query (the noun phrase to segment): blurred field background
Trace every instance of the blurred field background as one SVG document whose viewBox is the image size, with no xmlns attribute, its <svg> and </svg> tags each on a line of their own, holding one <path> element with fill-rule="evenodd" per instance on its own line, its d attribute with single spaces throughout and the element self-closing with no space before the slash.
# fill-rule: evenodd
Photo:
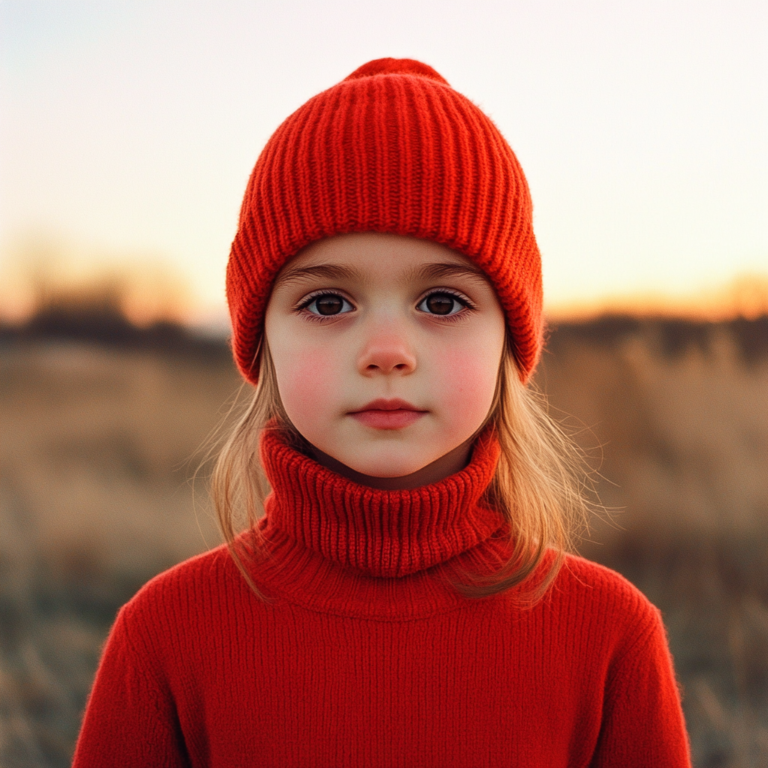
<svg viewBox="0 0 768 768">
<path fill-rule="evenodd" d="M 152 575 L 219 542 L 202 480 L 192 482 L 203 442 L 236 402 L 241 386 L 224 341 L 202 338 L 167 320 L 140 328 L 126 320 L 115 292 L 47 299 L 24 325 L 3 326 L 0 339 L 0 766 L 67 766 L 102 644 L 119 606 Z M 547 392 L 552 406 L 599 464 L 599 492 L 613 519 L 597 521 L 583 553 L 624 573 L 663 611 L 679 676 L 697 767 L 768 765 L 768 315 L 717 322 L 611 316 L 553 326 L 538 383 Z"/>
</svg>

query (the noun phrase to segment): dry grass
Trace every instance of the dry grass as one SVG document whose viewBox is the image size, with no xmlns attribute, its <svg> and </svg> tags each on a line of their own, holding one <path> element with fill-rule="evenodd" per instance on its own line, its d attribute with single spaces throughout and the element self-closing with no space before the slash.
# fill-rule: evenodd
<svg viewBox="0 0 768 768">
<path fill-rule="evenodd" d="M 238 380 L 227 359 L 163 358 L 147 352 L 109 350 L 95 346 L 57 344 L 3 348 L 0 366 L 0 662 L 0 764 L 4 766 L 67 766 L 102 641 L 117 609 L 149 576 L 220 541 L 204 496 L 193 499 L 191 455 L 220 418 L 221 409 L 239 387 Z"/>
<path fill-rule="evenodd" d="M 0 762 L 4 766 L 67 766 L 102 642 L 117 608 L 148 576 L 220 540 L 203 496 L 194 505 L 190 457 L 219 419 L 240 383 L 226 357 L 197 357 L 67 344 L 14 344 L 2 349 L 0 356 Z M 578 439 L 604 455 L 600 493 L 606 505 L 622 508 L 612 523 L 597 525 L 585 553 L 624 572 L 663 609 L 681 682 L 697 766 L 760 766 L 768 761 L 768 355 L 748 357 L 725 326 L 672 350 L 651 322 L 608 335 L 563 327 L 553 336 L 540 378 L 556 408 L 573 415 L 572 423 L 584 425 Z"/>
<path fill-rule="evenodd" d="M 556 408 L 578 418 L 570 420 L 584 446 L 601 459 L 599 491 L 603 502 L 614 510 L 610 521 L 598 521 L 583 553 L 624 573 L 663 611 L 684 696 L 684 704 L 697 766 L 768 766 L 768 357 L 759 345 L 750 346 L 728 326 L 689 326 L 675 344 L 669 344 L 670 327 L 647 321 L 621 333 L 618 328 L 564 328 L 553 336 L 539 380 Z"/>
</svg>

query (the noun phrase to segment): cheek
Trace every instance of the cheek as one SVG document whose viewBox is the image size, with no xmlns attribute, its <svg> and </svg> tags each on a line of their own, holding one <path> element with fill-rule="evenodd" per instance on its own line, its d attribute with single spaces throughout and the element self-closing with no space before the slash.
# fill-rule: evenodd
<svg viewBox="0 0 768 768">
<path fill-rule="evenodd" d="M 487 415 L 492 403 L 497 381 L 501 350 L 483 345 L 473 345 L 469 347 L 447 349 L 441 359 L 440 386 L 442 403 L 458 422 L 476 425 L 470 431 L 479 426 Z"/>
<path fill-rule="evenodd" d="M 338 372 L 340 363 L 326 350 L 311 347 L 294 350 L 287 350 L 275 360 L 279 392 L 289 418 L 298 426 L 327 409 L 333 402 L 333 394 L 339 392 L 339 379 Z"/>
</svg>

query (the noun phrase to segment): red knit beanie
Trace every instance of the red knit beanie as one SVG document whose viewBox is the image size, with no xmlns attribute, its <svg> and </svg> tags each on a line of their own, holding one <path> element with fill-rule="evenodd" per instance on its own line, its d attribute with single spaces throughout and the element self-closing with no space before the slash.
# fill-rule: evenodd
<svg viewBox="0 0 768 768">
<path fill-rule="evenodd" d="M 227 294 L 233 329 L 232 347 L 239 369 L 247 379 L 256 384 L 265 310 L 275 276 L 290 258 L 313 241 L 343 233 L 373 231 L 413 236 L 438 242 L 467 256 L 489 276 L 504 310 L 522 380 L 527 381 L 535 366 L 542 347 L 542 294 L 540 257 L 532 227 L 532 205 L 527 183 L 515 155 L 492 121 L 473 103 L 453 89 L 433 68 L 414 60 L 386 58 L 368 62 L 338 84 L 312 98 L 284 121 L 266 144 L 249 179 L 227 268 Z"/>
</svg>

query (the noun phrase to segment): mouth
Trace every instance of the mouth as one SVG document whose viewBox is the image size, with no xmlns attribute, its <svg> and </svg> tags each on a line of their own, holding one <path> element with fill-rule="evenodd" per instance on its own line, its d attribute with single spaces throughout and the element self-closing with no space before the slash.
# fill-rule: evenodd
<svg viewBox="0 0 768 768">
<path fill-rule="evenodd" d="M 400 429 L 414 423 L 428 412 L 425 410 L 419 409 L 406 401 L 398 399 L 376 399 L 356 411 L 349 412 L 349 415 L 366 426 L 377 429 L 386 429 L 391 430 Z"/>
</svg>

